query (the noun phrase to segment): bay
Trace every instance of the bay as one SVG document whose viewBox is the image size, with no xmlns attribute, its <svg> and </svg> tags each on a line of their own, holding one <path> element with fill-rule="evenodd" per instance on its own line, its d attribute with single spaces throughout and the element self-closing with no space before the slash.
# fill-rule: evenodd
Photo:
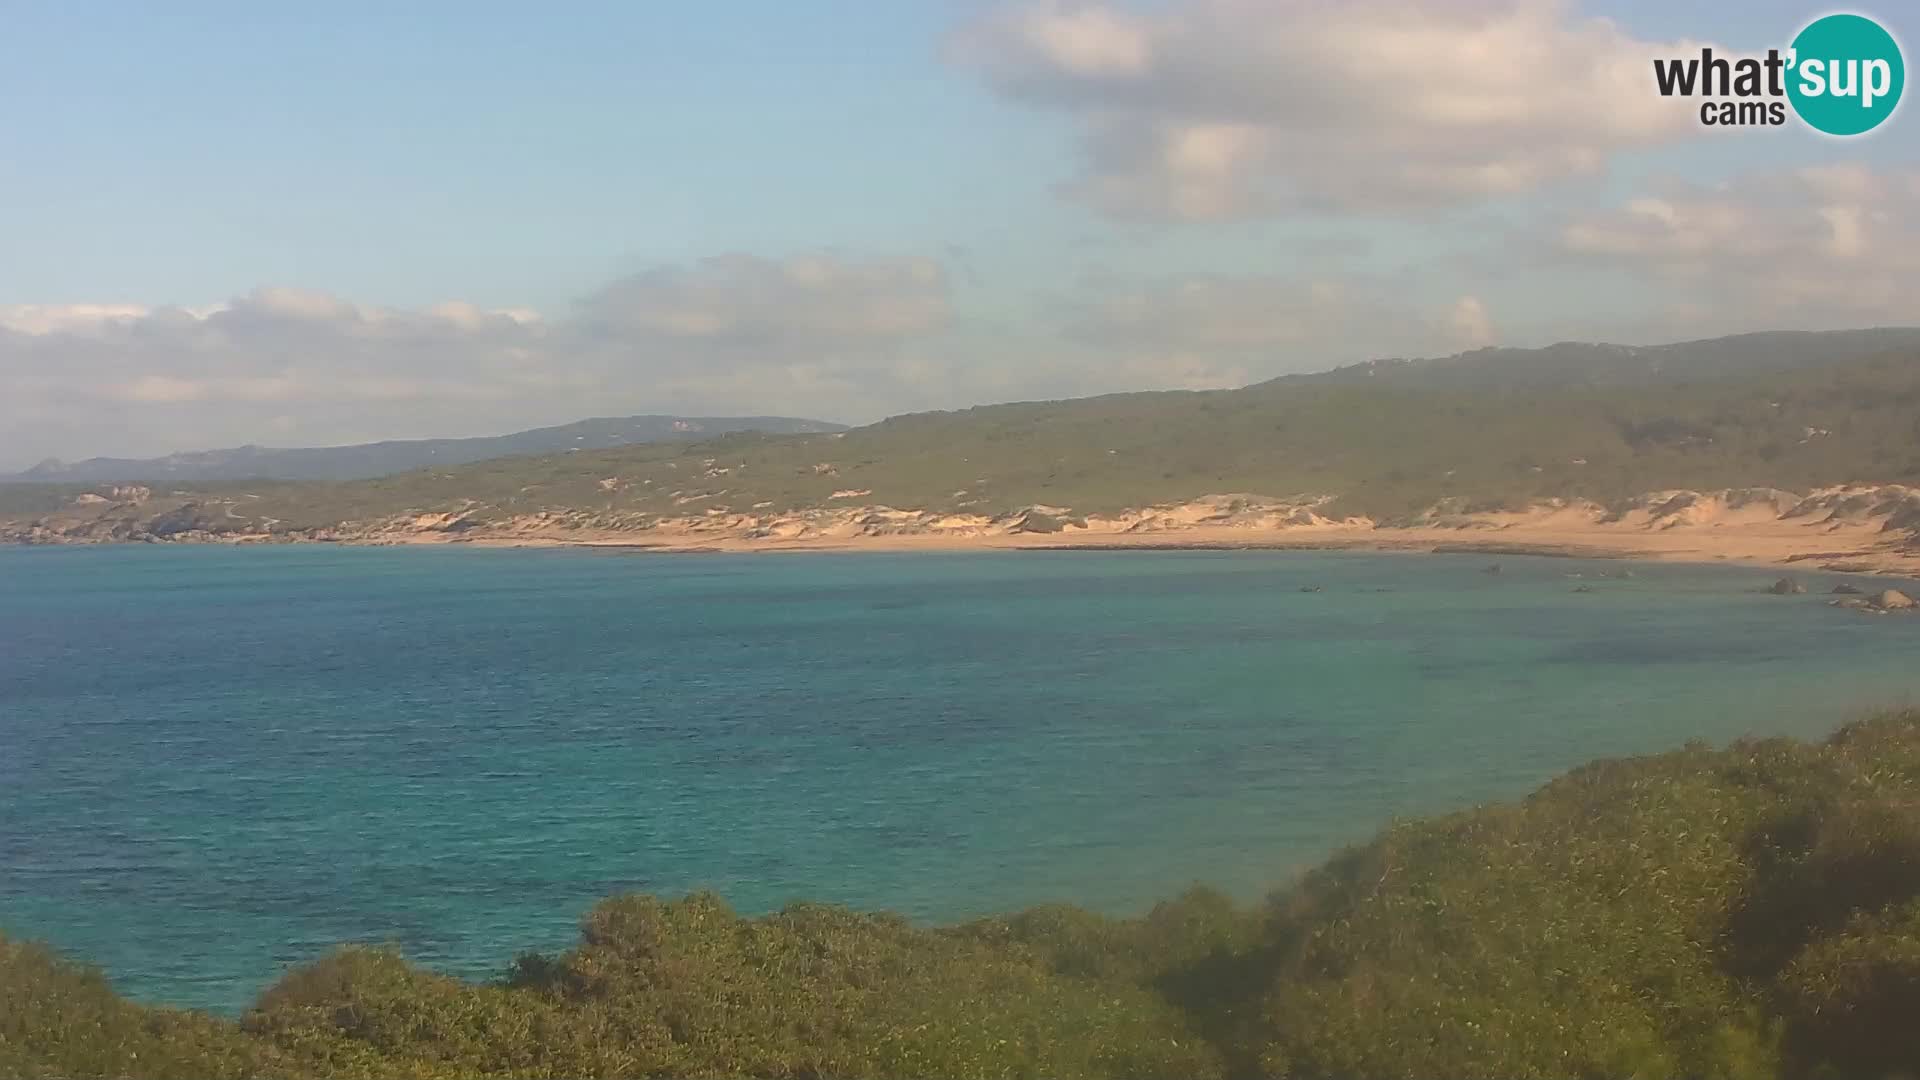
<svg viewBox="0 0 1920 1080">
<path fill-rule="evenodd" d="M 0 549 L 0 928 L 104 967 L 119 989 L 145 1000 L 235 1012 L 286 969 L 345 941 L 389 942 L 433 968 L 477 979 L 499 973 L 517 950 L 565 948 L 582 911 L 609 892 L 715 889 L 745 912 L 819 899 L 943 922 L 1055 900 L 1129 914 L 1200 880 L 1252 899 L 1391 820 L 1515 796 L 1583 760 L 1756 734 L 1820 735 L 1869 707 L 1908 703 L 1920 668 L 1920 619 L 1866 617 L 1821 603 L 1837 575 L 1802 573 L 1809 596 L 1765 595 L 1777 573 L 1717 565 L 1633 564 L 1562 559 L 1296 552 L 1037 552 L 668 556 L 579 550 L 146 547 Z"/>
</svg>

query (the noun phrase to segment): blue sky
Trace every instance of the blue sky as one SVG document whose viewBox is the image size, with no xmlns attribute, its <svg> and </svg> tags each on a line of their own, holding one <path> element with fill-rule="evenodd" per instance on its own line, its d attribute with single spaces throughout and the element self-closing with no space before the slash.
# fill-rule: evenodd
<svg viewBox="0 0 1920 1080">
<path fill-rule="evenodd" d="M 626 269 L 731 250 L 786 251 L 833 247 L 928 250 L 1002 221 L 1046 228 L 1060 213 L 1044 195 L 1048 172 L 1065 173 L 1068 151 L 1045 119 L 1010 110 L 938 62 L 939 41 L 954 13 L 941 5 L 877 3 L 583 4 L 540 17 L 524 4 L 327 5 L 308 13 L 262 11 L 262 5 L 190 4 L 191 18 L 147 5 L 28 5 L 8 25 L 0 81 L 9 149 L 0 181 L 10 248 L 20 255 L 0 267 L 0 295 L 13 302 L 60 303 L 82 296 L 191 304 L 269 280 L 325 288 L 371 302 L 408 305 L 459 295 L 483 304 L 557 306 Z"/>
<path fill-rule="evenodd" d="M 1677 40 L 1764 49 L 1823 9 L 1772 1 L 1748 4 L 1242 0 L 763 3 L 330 5 L 297 12 L 244 4 L 18 3 L 0 6 L 0 392 L 0 468 L 55 454 L 147 453 L 227 442 L 309 443 L 502 430 L 592 413 L 794 411 L 859 422 L 901 410 L 1106 390 L 1230 384 L 1367 357 L 1573 337 L 1639 341 L 1743 329 L 1920 321 L 1907 310 L 1916 144 L 1909 114 L 1864 140 L 1828 140 L 1793 128 L 1709 134 L 1679 106 L 1606 81 Z M 1420 71 L 1385 75 L 1344 43 L 1375 40 L 1429 58 Z M 1804 271 L 1755 271 L 1803 255 L 1826 261 Z M 1516 66 L 1510 82 L 1467 64 Z"/>
</svg>

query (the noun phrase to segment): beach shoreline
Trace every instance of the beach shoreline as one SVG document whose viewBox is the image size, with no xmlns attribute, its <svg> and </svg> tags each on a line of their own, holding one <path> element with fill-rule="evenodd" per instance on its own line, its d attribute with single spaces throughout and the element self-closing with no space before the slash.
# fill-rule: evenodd
<svg viewBox="0 0 1920 1080">
<path fill-rule="evenodd" d="M 353 546 L 453 546 L 502 549 L 582 549 L 641 554 L 693 554 L 1242 551 L 1344 551 L 1378 553 L 1535 557 L 1748 566 L 1794 572 L 1819 572 L 1920 578 L 1920 551 L 1902 549 L 1877 534 L 1862 535 L 1843 545 L 1831 533 L 1815 538 L 1803 534 L 1736 529 L 1682 534 L 1638 533 L 1599 526 L 1585 532 L 1517 529 L 1500 536 L 1462 536 L 1457 528 L 1369 526 L 1288 531 L 1196 528 L 1176 536 L 1160 534 L 1128 535 L 1076 530 L 1050 534 L 959 535 L 935 533 L 781 539 L 688 533 L 664 534 L 475 531 L 474 535 L 400 534 L 329 541 Z"/>
<path fill-rule="evenodd" d="M 135 504 L 74 507 L 68 514 L 0 525 L 0 540 L 28 544 L 169 543 L 264 544 L 325 543 L 356 546 L 445 545 L 500 548 L 578 548 L 664 554 L 850 552 L 1341 550 L 1678 562 L 1920 577 L 1920 490 L 1894 485 L 1843 485 L 1800 495 L 1774 489 L 1654 492 L 1609 506 L 1586 500 L 1552 500 L 1517 509 L 1447 509 L 1443 503 L 1410 520 L 1383 521 L 1336 513 L 1328 496 L 1283 499 L 1227 494 L 1106 514 L 1083 514 L 1062 506 L 1033 506 L 995 515 L 871 504 L 743 513 L 720 510 L 662 516 L 582 509 L 558 509 L 504 514 L 478 503 L 296 530 L 248 519 L 230 503 L 214 504 L 216 526 L 160 530 L 157 507 Z"/>
</svg>

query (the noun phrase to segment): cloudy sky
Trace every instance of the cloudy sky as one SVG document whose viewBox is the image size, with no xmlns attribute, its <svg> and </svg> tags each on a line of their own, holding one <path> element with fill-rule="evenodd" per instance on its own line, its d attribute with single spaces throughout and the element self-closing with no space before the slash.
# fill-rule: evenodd
<svg viewBox="0 0 1920 1080">
<path fill-rule="evenodd" d="M 1366 358 L 1578 339 L 1648 342 L 1757 329 L 1920 323 L 1920 130 L 1909 107 L 1868 138 L 1833 141 L 1795 127 L 1716 131 L 1652 89 L 1651 57 L 1783 45 L 1823 5 L 1533 0 L 1099 0 L 627 3 L 74 4 L 0 3 L 0 469 L 46 458 L 491 433 L 594 415 L 781 413 L 860 423 L 902 411 L 1131 389 L 1227 386 Z M 1882 4 L 1881 18 L 1902 34 L 1903 5 Z"/>
</svg>

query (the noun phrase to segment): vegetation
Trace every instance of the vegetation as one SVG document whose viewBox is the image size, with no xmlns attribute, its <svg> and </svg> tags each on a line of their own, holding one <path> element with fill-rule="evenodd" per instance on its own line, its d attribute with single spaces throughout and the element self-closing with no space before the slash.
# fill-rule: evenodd
<svg viewBox="0 0 1920 1080">
<path fill-rule="evenodd" d="M 706 893 L 671 902 L 640 895 L 609 898 L 585 917 L 578 946 L 560 955 L 522 955 L 494 984 L 472 985 L 417 969 L 392 952 L 348 947 L 287 975 L 237 1021 L 134 1005 L 116 998 L 101 978 L 32 946 L 0 940 L 0 1076 L 290 1076 L 1225 1077 L 1852 1077 L 1892 1075 L 1920 1059 L 1920 825 L 1920 711 L 1857 722 L 1818 746 L 1778 738 L 1590 764 L 1519 801 L 1391 827 L 1252 909 L 1200 888 L 1130 920 L 1054 906 L 940 929 L 813 904 L 746 919 Z"/>
<path fill-rule="evenodd" d="M 53 514 L 73 506 L 76 498 L 92 489 L 84 486 L 71 485 L 13 483 L 0 483 L 0 515 L 24 516 Z"/>
<path fill-rule="evenodd" d="M 0 514 L 18 525 L 66 506 L 73 515 L 101 515 L 100 538 L 204 532 L 300 532 L 425 512 L 465 512 L 468 528 L 542 511 L 585 514 L 613 528 L 717 511 L 771 513 L 851 504 L 842 492 L 898 508 L 1002 514 L 1040 503 L 1096 514 L 1223 493 L 1338 495 L 1333 510 L 1396 521 L 1446 500 L 1484 508 L 1573 495 L 1608 502 L 1667 488 L 1812 487 L 1849 482 L 1920 483 L 1920 351 L 1784 368 L 1778 355 L 1762 355 L 1761 374 L 1728 376 L 1738 339 L 1725 339 L 1684 370 L 1705 374 L 1574 379 L 1568 372 L 1618 373 L 1587 347 L 1467 355 L 1444 364 L 1373 365 L 1225 391 L 1136 394 L 909 415 L 839 434 L 736 433 L 695 443 L 656 443 L 548 456 L 514 457 L 338 484 L 256 484 L 190 491 L 159 490 L 142 506 L 73 507 L 74 492 L 0 488 Z M 1667 364 L 1660 350 L 1619 351 L 1635 364 Z M 1783 337 L 1806 350 L 1830 335 Z M 1528 376 L 1521 361 L 1545 366 L 1554 377 Z M 1861 350 L 1881 338 L 1835 336 Z"/>
<path fill-rule="evenodd" d="M 262 482 L 268 480 L 347 480 L 375 477 L 430 466 L 442 467 L 495 458 L 654 442 L 683 441 L 735 431 L 750 430 L 772 433 L 813 433 L 843 430 L 842 425 L 782 417 L 709 417 L 631 416 L 589 419 L 565 425 L 479 438 L 401 440 L 341 446 L 283 449 L 252 446 L 181 453 L 154 459 L 94 458 L 72 463 L 50 460 L 1 481 L 79 485 L 201 485 L 220 482 Z"/>
</svg>

